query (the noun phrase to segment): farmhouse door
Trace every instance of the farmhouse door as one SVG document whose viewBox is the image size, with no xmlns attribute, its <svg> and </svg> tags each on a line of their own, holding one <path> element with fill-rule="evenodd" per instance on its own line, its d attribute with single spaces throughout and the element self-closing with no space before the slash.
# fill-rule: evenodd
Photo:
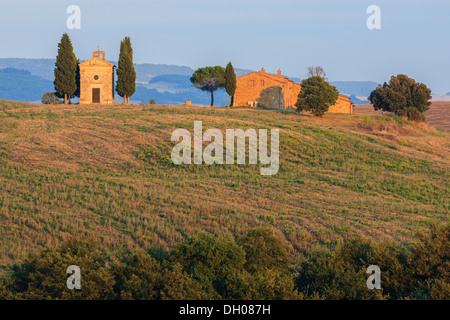
<svg viewBox="0 0 450 320">
<path fill-rule="evenodd" d="M 92 103 L 100 103 L 100 88 L 92 88 Z"/>
</svg>

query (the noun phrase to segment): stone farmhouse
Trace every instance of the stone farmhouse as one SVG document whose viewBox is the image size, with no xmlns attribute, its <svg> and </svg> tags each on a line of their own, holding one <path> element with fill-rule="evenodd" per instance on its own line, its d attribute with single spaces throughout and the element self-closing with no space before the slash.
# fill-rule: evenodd
<svg viewBox="0 0 450 320">
<path fill-rule="evenodd" d="M 282 109 L 286 110 L 295 108 L 297 97 L 300 92 L 301 88 L 300 84 L 296 83 L 288 78 L 281 75 L 281 70 L 278 70 L 277 75 L 267 73 L 263 67 L 261 70 L 244 75 L 236 79 L 237 85 L 233 105 L 238 106 L 257 106 L 275 109 Z M 331 106 L 328 111 L 332 113 L 353 113 L 353 104 L 347 96 L 339 95 L 338 99 L 335 105 Z"/>
</svg>

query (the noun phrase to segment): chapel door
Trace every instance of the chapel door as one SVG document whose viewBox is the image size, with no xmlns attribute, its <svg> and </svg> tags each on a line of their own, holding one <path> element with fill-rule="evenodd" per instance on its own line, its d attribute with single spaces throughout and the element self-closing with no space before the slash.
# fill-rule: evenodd
<svg viewBox="0 0 450 320">
<path fill-rule="evenodd" d="M 92 88 L 92 103 L 100 103 L 100 88 Z"/>
</svg>

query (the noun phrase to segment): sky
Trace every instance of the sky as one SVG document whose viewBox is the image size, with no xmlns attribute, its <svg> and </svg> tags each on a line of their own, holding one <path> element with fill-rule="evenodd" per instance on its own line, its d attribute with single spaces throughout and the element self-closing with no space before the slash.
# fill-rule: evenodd
<svg viewBox="0 0 450 320">
<path fill-rule="evenodd" d="M 330 81 L 375 81 L 381 84 L 393 75 L 406 74 L 431 88 L 434 94 L 450 93 L 450 0 L 314 0 L 89 0 L 13 0 L 0 0 L 0 58 L 56 58 L 57 46 L 63 33 L 67 32 L 71 38 L 77 57 L 82 60 L 91 58 L 98 45 L 106 54 L 107 60 L 117 60 L 121 40 L 126 36 L 131 36 L 135 63 L 149 63 L 183 65 L 195 68 L 210 65 L 226 65 L 230 60 L 235 68 L 258 70 L 264 67 L 267 72 L 275 73 L 279 69 L 287 76 L 305 78 L 308 65 L 319 65 L 324 68 Z M 377 5 L 380 9 L 381 29 L 368 29 L 366 22 L 372 14 L 366 12 L 369 5 Z M 66 22 L 70 15 L 66 12 L 69 5 L 77 5 L 80 9 L 80 29 L 69 29 Z"/>
</svg>

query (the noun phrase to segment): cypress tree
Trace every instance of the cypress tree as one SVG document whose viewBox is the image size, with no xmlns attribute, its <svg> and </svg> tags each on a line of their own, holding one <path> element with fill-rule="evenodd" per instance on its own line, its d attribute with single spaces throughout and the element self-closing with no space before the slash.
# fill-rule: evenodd
<svg viewBox="0 0 450 320">
<path fill-rule="evenodd" d="M 118 62 L 118 67 L 116 70 L 117 76 L 116 87 L 116 91 L 118 95 L 124 98 L 124 103 L 126 103 L 125 85 L 126 85 L 125 81 L 124 66 L 125 55 L 124 54 L 124 42 L 122 39 L 120 46 L 120 50 Z"/>
<path fill-rule="evenodd" d="M 77 90 L 76 74 L 77 70 L 77 64 L 78 60 L 75 55 L 73 51 L 73 47 L 70 39 L 67 33 L 62 34 L 61 42 L 58 45 L 58 53 L 56 59 L 54 73 L 55 77 L 54 84 L 55 90 L 60 97 L 64 97 L 64 103 L 67 104 L 68 99 L 70 103 L 70 98 Z"/>
<path fill-rule="evenodd" d="M 80 61 L 78 58 L 77 61 L 76 78 L 76 84 L 77 88 L 75 92 L 70 98 L 80 97 L 80 66 L 79 68 Z M 70 104 L 70 99 L 69 102 Z"/>
<path fill-rule="evenodd" d="M 134 68 L 133 59 L 133 51 L 131 45 L 130 37 L 126 37 L 121 41 L 119 58 L 118 62 L 117 75 L 116 90 L 119 95 L 124 98 L 124 103 L 129 105 L 129 99 L 134 93 L 136 89 L 136 73 Z"/>
<path fill-rule="evenodd" d="M 232 62 L 229 62 L 226 67 L 225 72 L 225 84 L 226 92 L 228 93 L 229 97 L 227 108 L 228 107 L 230 106 L 230 100 L 233 95 L 233 102 L 234 100 L 234 96 L 236 89 L 236 75 L 233 67 L 231 63 Z"/>
</svg>

